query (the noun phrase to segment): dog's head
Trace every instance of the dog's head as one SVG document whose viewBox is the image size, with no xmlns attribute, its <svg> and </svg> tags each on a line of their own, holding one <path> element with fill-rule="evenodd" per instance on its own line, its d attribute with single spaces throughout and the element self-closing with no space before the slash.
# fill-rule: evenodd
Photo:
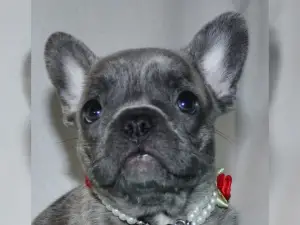
<svg viewBox="0 0 300 225">
<path fill-rule="evenodd" d="M 86 171 L 95 185 L 113 196 L 128 196 L 133 201 L 137 199 L 150 205 L 183 193 L 188 193 L 201 182 L 205 182 L 206 175 L 214 172 L 213 124 L 216 117 L 228 111 L 234 103 L 237 85 L 248 53 L 248 35 L 245 20 L 235 13 L 225 13 L 213 20 L 197 33 L 187 46 L 177 51 L 154 48 L 132 49 L 118 52 L 100 59 L 84 44 L 70 35 L 60 32 L 52 34 L 47 42 L 45 50 L 45 61 L 50 78 L 57 91 L 61 101 L 64 123 L 77 126 L 79 137 L 79 155 Z"/>
</svg>

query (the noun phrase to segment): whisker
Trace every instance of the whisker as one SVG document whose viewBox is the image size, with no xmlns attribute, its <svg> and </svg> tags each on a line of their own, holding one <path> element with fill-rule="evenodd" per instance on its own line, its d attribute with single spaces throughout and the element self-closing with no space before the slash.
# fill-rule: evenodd
<svg viewBox="0 0 300 225">
<path fill-rule="evenodd" d="M 69 138 L 62 141 L 56 142 L 56 144 L 60 144 L 68 142 L 73 141 L 78 139 L 78 137 L 73 137 L 75 138 Z"/>
<path fill-rule="evenodd" d="M 215 133 L 223 138 L 229 142 L 234 145 L 235 144 L 234 140 L 233 140 L 227 135 L 219 130 L 217 130 L 216 128 Z"/>
</svg>

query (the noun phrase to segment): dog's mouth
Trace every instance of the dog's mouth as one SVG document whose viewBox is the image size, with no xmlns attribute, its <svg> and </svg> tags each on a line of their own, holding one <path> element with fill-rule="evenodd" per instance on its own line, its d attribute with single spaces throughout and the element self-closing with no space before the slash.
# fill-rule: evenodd
<svg viewBox="0 0 300 225">
<path fill-rule="evenodd" d="M 152 169 L 153 169 L 153 167 L 156 163 L 157 160 L 151 155 L 147 153 L 133 153 L 127 157 L 124 163 L 124 167 L 136 168 L 142 172 L 145 170 Z"/>
<path fill-rule="evenodd" d="M 148 146 L 137 146 L 137 148 L 133 149 L 117 161 L 112 158 L 104 158 L 108 161 L 102 161 L 102 165 L 94 167 L 93 172 L 101 187 L 113 192 L 131 194 L 129 193 L 143 194 L 153 192 L 159 193 L 172 192 L 192 187 L 196 184 L 199 176 L 196 174 L 186 173 L 182 170 L 186 168 L 183 165 L 181 169 L 176 167 L 176 162 L 166 158 L 173 155 L 165 155 L 159 151 Z M 109 172 L 111 176 L 106 176 Z M 114 167 L 108 166 L 114 164 Z M 179 154 L 175 156 L 180 156 Z"/>
<path fill-rule="evenodd" d="M 154 171 L 163 170 L 162 164 L 158 158 L 151 154 L 146 152 L 141 148 L 138 148 L 138 150 L 131 153 L 124 159 L 122 164 L 121 166 L 122 174 L 126 177 L 131 177 L 141 178 L 150 174 L 154 172 Z"/>
<path fill-rule="evenodd" d="M 144 147 L 139 146 L 136 151 L 135 151 L 131 153 L 126 157 L 125 158 L 121 164 L 121 170 L 125 171 L 128 170 L 135 172 L 140 175 L 146 175 L 146 173 L 152 173 L 150 172 L 161 170 L 159 171 L 164 171 L 167 173 L 171 172 L 168 169 L 168 168 L 163 159 L 160 157 L 149 151 L 145 151 Z"/>
</svg>

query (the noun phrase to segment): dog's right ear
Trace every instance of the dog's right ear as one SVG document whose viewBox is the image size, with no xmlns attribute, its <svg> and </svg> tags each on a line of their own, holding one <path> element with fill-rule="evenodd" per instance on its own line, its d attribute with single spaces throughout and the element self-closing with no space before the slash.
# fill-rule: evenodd
<svg viewBox="0 0 300 225">
<path fill-rule="evenodd" d="M 217 110 L 221 113 L 229 112 L 233 107 L 236 99 L 237 87 L 241 77 L 248 54 L 249 37 L 247 24 L 245 19 L 241 14 L 234 12 L 225 12 L 209 22 L 198 32 L 183 51 L 187 54 L 188 58 L 192 61 L 193 66 L 197 69 L 204 79 L 206 85 L 211 91 L 216 102 Z"/>
<path fill-rule="evenodd" d="M 75 114 L 77 110 L 77 106 L 80 100 L 86 75 L 97 59 L 96 55 L 83 43 L 67 33 L 60 32 L 56 32 L 49 37 L 46 43 L 44 54 L 47 71 L 51 81 L 55 88 L 60 100 L 63 113 L 63 120 L 65 125 L 73 125 L 75 121 Z"/>
</svg>

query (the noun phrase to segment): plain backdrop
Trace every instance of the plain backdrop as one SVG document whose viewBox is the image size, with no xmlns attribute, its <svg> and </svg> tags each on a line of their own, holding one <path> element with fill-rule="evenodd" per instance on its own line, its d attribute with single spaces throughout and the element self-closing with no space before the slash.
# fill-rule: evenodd
<svg viewBox="0 0 300 225">
<path fill-rule="evenodd" d="M 108 54 L 121 49 L 143 47 L 161 47 L 177 49 L 182 47 L 188 43 L 196 32 L 207 22 L 222 13 L 229 10 L 241 10 L 244 14 L 248 21 L 251 44 L 249 52 L 249 56 L 241 86 L 238 108 L 238 113 L 231 113 L 217 120 L 217 129 L 226 135 L 230 140 L 234 140 L 235 145 L 220 135 L 216 135 L 217 145 L 217 165 L 224 167 L 234 178 L 232 204 L 239 208 L 242 215 L 242 224 L 267 224 L 268 202 L 268 192 L 266 152 L 267 110 L 268 90 L 264 89 L 268 82 L 267 78 L 268 70 L 268 6 L 266 1 L 252 0 L 246 9 L 241 2 L 230 0 L 175 1 L 165 0 L 139 1 L 135 0 L 127 1 L 113 1 L 51 0 L 34 0 L 32 4 L 32 88 L 31 94 L 32 106 L 31 111 L 32 119 L 31 124 L 32 128 L 32 219 L 56 199 L 83 181 L 83 175 L 76 156 L 75 142 L 76 132 L 62 125 L 60 108 L 52 87 L 48 79 L 43 60 L 43 53 L 45 41 L 51 33 L 58 31 L 68 32 L 83 41 L 100 56 Z M 260 181 L 258 184 L 253 183 L 253 178 Z"/>
<path fill-rule="evenodd" d="M 0 95 L 1 108 L 0 111 L 0 144 L 0 225 L 21 225 L 30 224 L 31 218 L 30 196 L 31 192 L 30 177 L 30 120 L 29 116 L 30 112 L 30 71 L 31 23 L 30 18 L 31 14 L 30 1 L 26 0 L 19 1 L 14 0 L 10 1 L 0 1 L 1 5 L 0 10 Z"/>
<path fill-rule="evenodd" d="M 299 129 L 300 125 L 299 115 L 300 109 L 300 100 L 299 102 L 300 91 L 299 87 L 300 81 L 300 66 L 299 62 L 300 56 L 300 45 L 299 12 L 300 2 L 296 0 L 286 0 L 288 1 L 271 0 L 270 29 L 270 43 L 278 48 L 270 48 L 270 83 L 271 91 L 269 120 L 270 126 L 270 149 L 272 150 L 271 159 L 270 200 L 270 223 L 275 225 L 290 224 L 300 224 L 299 213 L 300 208 L 299 204 L 300 200 L 299 188 L 300 184 L 300 178 L 299 174 L 300 168 L 300 133 Z"/>
</svg>

